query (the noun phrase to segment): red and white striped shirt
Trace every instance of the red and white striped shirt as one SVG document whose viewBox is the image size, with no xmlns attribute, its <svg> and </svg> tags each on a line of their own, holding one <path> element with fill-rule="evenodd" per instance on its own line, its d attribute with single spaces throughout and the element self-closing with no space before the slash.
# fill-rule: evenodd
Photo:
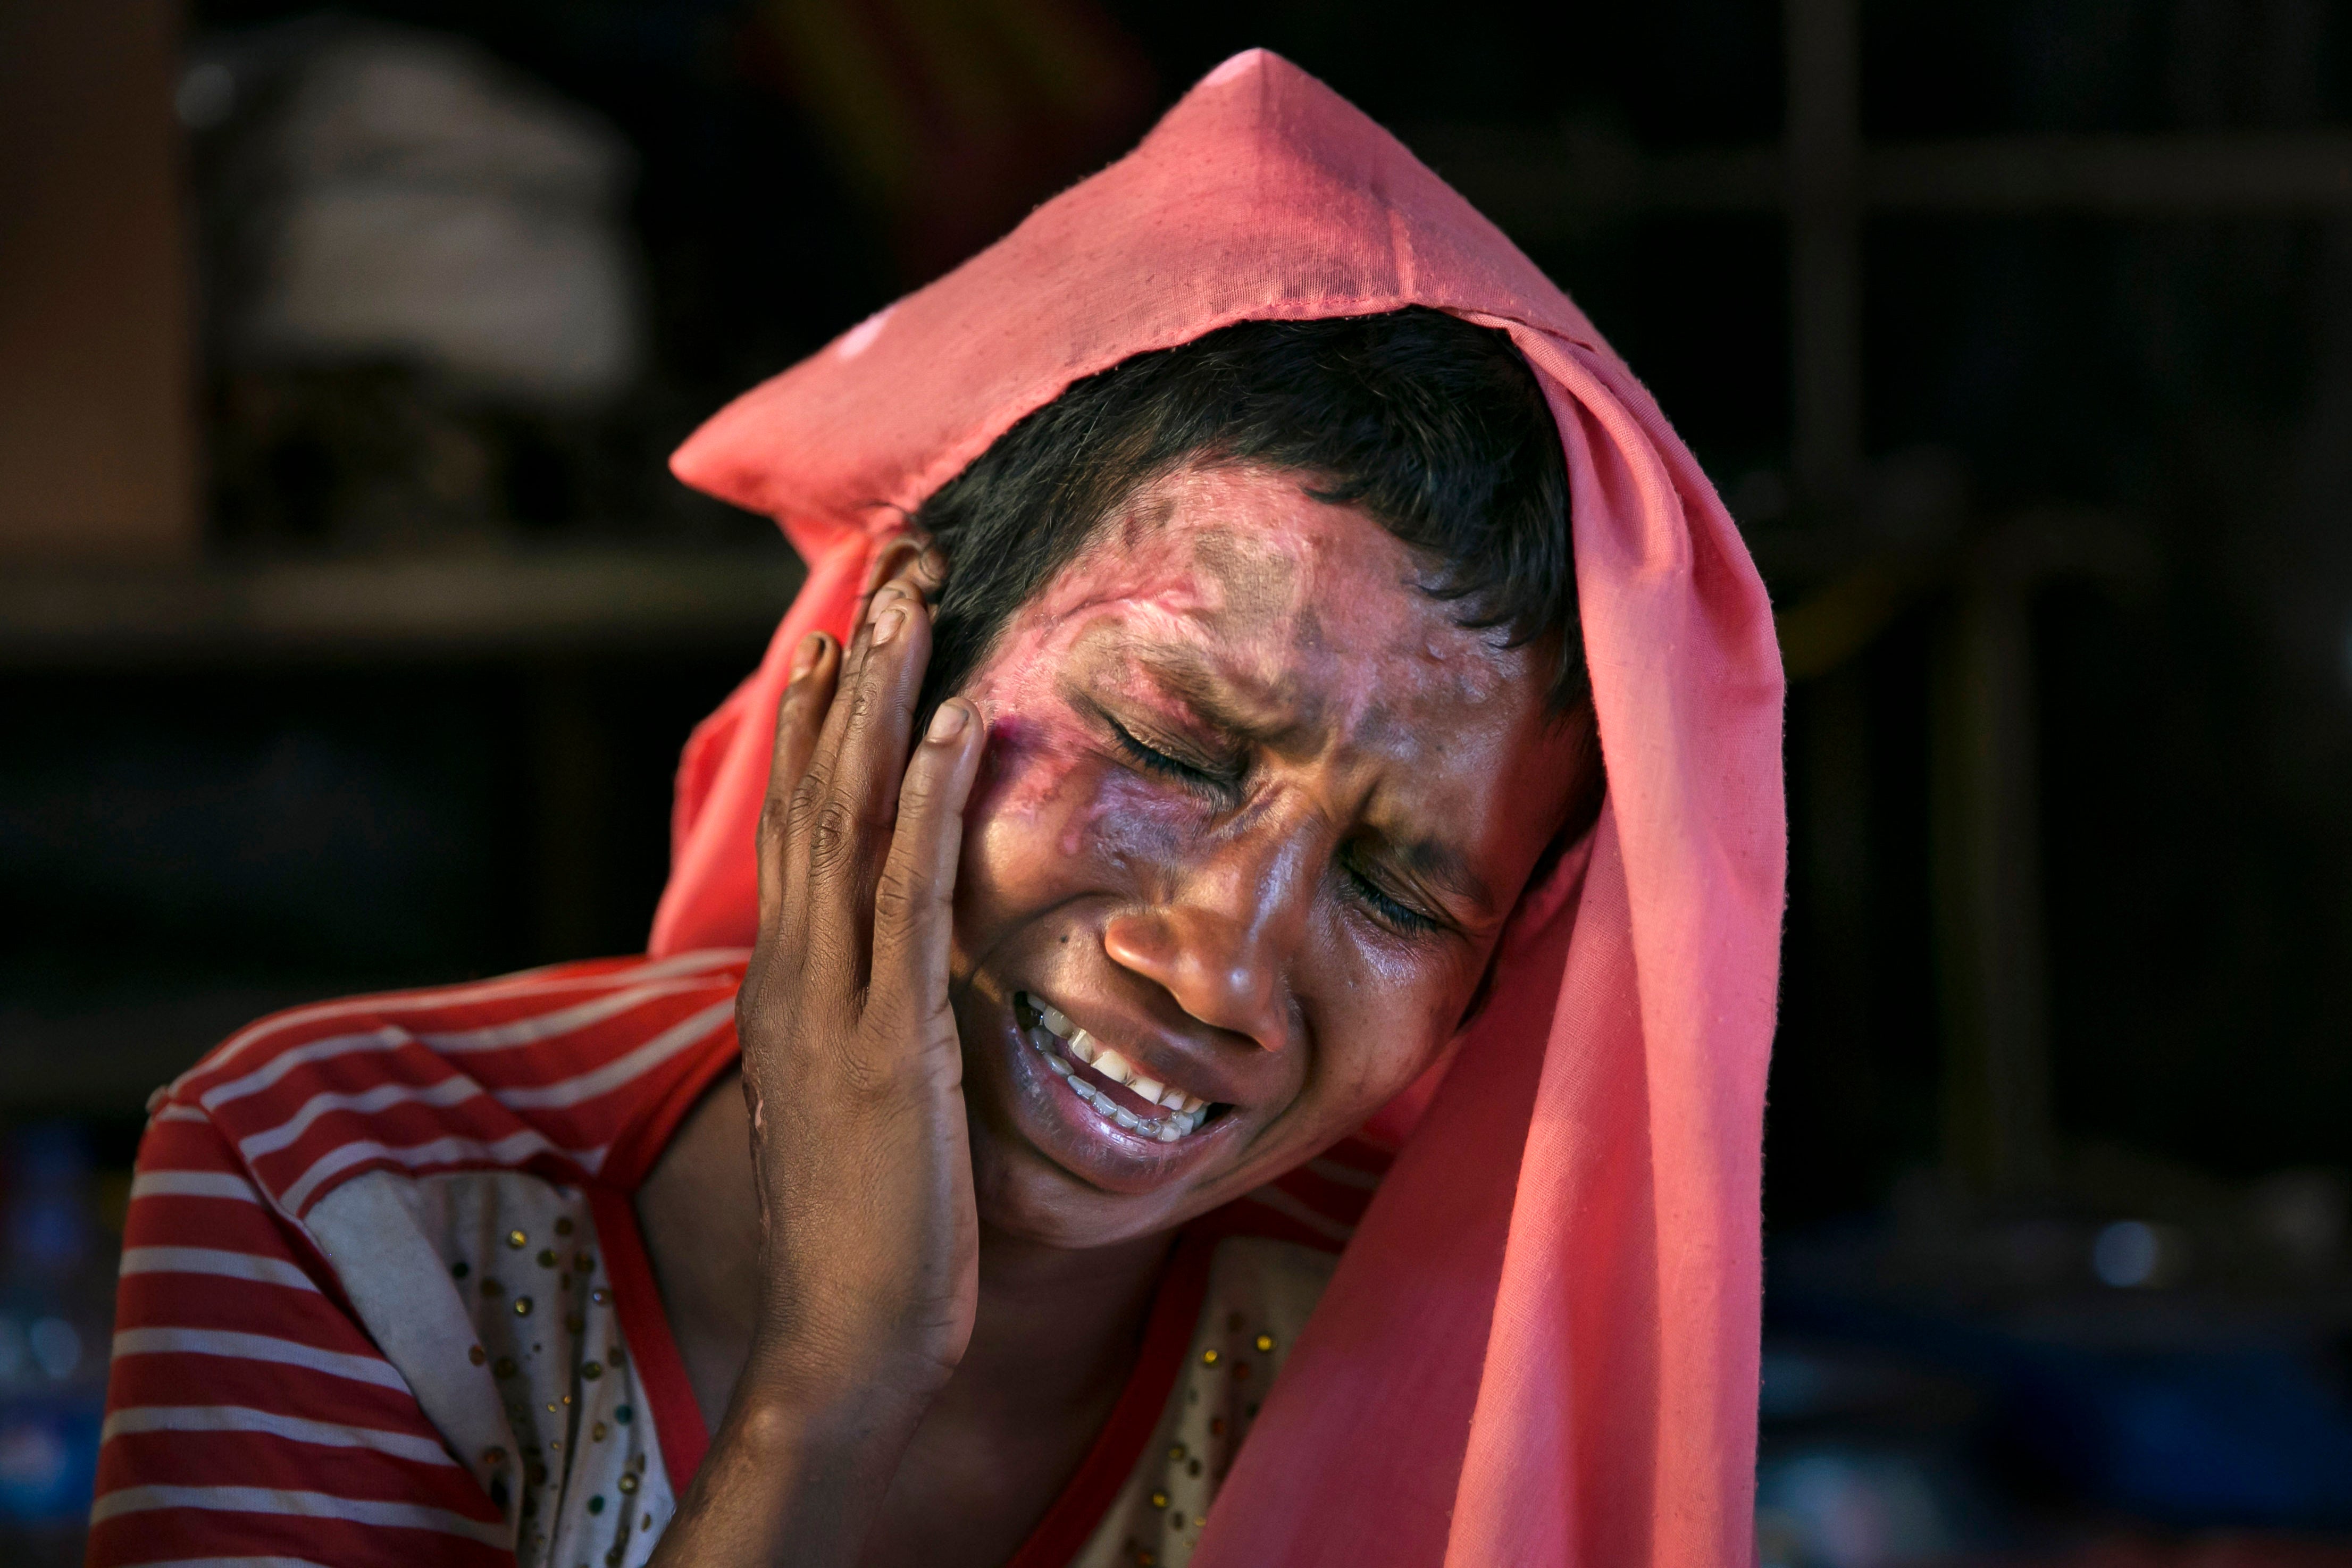
<svg viewBox="0 0 2352 1568">
<path fill-rule="evenodd" d="M 708 1444 L 638 1236 L 630 1197 L 693 1103 L 734 1061 L 733 1006 L 746 956 L 734 950 L 560 966 L 475 985 L 320 1004 L 271 1017 L 229 1039 L 155 1099 L 132 1189 L 89 1559 L 93 1567 L 232 1562 L 277 1565 L 643 1564 Z M 1019 1568 L 1185 1559 L 1209 1500 L 1384 1162 L 1353 1143 L 1304 1168 L 1181 1247 L 1147 1331 L 1145 1355 L 1096 1448 L 1015 1561 Z"/>
</svg>

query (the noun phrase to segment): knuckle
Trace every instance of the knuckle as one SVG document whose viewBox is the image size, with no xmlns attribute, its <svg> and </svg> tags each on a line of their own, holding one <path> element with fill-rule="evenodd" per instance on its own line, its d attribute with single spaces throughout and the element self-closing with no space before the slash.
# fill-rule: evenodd
<svg viewBox="0 0 2352 1568">
<path fill-rule="evenodd" d="M 783 826 L 791 831 L 804 832 L 811 827 L 825 797 L 824 781 L 813 768 L 794 785 L 784 805 Z"/>
<path fill-rule="evenodd" d="M 881 878 L 875 892 L 875 910 L 877 921 L 896 925 L 909 924 L 930 906 L 929 889 L 921 880 L 904 871 L 893 869 Z"/>
<path fill-rule="evenodd" d="M 849 696 L 849 718 L 853 729 L 862 730 L 869 726 L 879 705 L 879 695 L 871 681 L 862 680 Z M 876 662 L 869 656 L 860 674 L 867 674 L 876 668 Z"/>
<path fill-rule="evenodd" d="M 862 835 L 863 822 L 852 803 L 835 797 L 827 800 L 817 809 L 809 828 L 812 861 L 818 865 L 835 865 L 853 853 Z"/>
</svg>

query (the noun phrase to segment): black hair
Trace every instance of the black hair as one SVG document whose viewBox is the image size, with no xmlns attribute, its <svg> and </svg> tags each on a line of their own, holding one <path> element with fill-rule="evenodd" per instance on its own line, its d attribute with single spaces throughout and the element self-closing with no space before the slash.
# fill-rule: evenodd
<svg viewBox="0 0 2352 1568">
<path fill-rule="evenodd" d="M 921 715 L 964 684 L 1015 611 L 1045 588 L 1136 489 L 1188 461 L 1265 464 L 1297 472 L 1317 499 L 1358 505 L 1429 563 L 1423 591 L 1455 605 L 1460 625 L 1506 630 L 1510 646 L 1546 642 L 1557 648 L 1549 699 L 1556 715 L 1580 713 L 1590 695 L 1576 615 L 1566 470 L 1558 429 L 1538 383 L 1505 333 L 1414 306 L 1373 317 L 1236 323 L 1175 348 L 1140 354 L 1076 383 L 1014 425 L 919 507 L 912 521 L 948 558 Z"/>
</svg>

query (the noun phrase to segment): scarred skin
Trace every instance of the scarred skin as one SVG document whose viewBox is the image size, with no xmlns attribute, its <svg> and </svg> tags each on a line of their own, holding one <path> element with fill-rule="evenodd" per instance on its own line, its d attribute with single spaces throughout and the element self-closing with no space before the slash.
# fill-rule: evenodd
<svg viewBox="0 0 2352 1568">
<path fill-rule="evenodd" d="M 908 727 L 929 639 L 924 601 L 945 565 L 910 542 L 886 552 L 851 648 L 814 639 L 780 712 L 774 780 L 761 837 L 761 930 L 739 1007 L 743 1092 L 713 1092 L 667 1150 L 637 1202 L 667 1307 L 715 1439 L 656 1563 L 991 1565 L 1011 1555 L 1082 1458 L 1123 1384 L 1173 1228 L 1328 1147 L 1436 1061 L 1474 998 L 1505 919 L 1578 792 L 1590 719 L 1548 714 L 1549 651 L 1461 626 L 1419 586 L 1429 568 L 1359 509 L 1314 500 L 1297 476 L 1260 467 L 1192 465 L 1144 487 L 1007 628 L 910 758 Z M 1156 1080 L 1218 1107 L 1173 1145 L 1107 1124 L 1025 1044 L 1014 993 L 1044 998 Z"/>
</svg>

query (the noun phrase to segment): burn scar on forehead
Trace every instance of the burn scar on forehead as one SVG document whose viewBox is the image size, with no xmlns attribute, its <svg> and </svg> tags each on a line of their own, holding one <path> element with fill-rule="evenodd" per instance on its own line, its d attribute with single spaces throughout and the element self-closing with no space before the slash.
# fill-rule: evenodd
<svg viewBox="0 0 2352 1568">
<path fill-rule="evenodd" d="M 1202 573 L 1215 580 L 1223 590 L 1223 610 L 1248 623 L 1265 622 L 1293 610 L 1300 571 L 1297 559 L 1225 527 L 1214 526 L 1201 530 L 1192 543 L 1192 559 Z M 1302 610 L 1311 616 L 1311 605 Z"/>
<path fill-rule="evenodd" d="M 1176 470 L 1139 490 L 1032 602 L 1016 612 L 967 690 L 989 717 L 1031 716 L 999 735 L 1006 760 L 1052 752 L 1073 758 L 1092 743 L 1082 731 L 1044 716 L 1066 706 L 1069 675 L 1102 695 L 1121 691 L 1181 720 L 1181 708 L 1240 739 L 1270 745 L 1296 758 L 1318 753 L 1423 769 L 1466 733 L 1488 727 L 1487 706 L 1530 669 L 1527 650 L 1507 649 L 1507 632 L 1454 625 L 1454 609 L 1423 591 L 1428 563 L 1356 507 L 1316 500 L 1294 473 L 1224 464 Z"/>
<path fill-rule="evenodd" d="M 1296 474 L 1258 466 L 1219 465 L 1182 468 L 1153 481 L 1129 499 L 1033 604 L 1016 614 L 1001 650 L 1026 642 L 1034 653 L 1114 633 L 1130 647 L 1185 647 L 1208 655 L 1229 679 L 1251 688 L 1252 704 L 1318 710 L 1290 715 L 1349 730 L 1365 723 L 1390 740 L 1436 717 L 1431 705 L 1477 705 L 1517 673 L 1500 632 L 1449 625 L 1449 610 L 1423 592 L 1428 563 L 1352 506 L 1318 500 Z"/>
</svg>

